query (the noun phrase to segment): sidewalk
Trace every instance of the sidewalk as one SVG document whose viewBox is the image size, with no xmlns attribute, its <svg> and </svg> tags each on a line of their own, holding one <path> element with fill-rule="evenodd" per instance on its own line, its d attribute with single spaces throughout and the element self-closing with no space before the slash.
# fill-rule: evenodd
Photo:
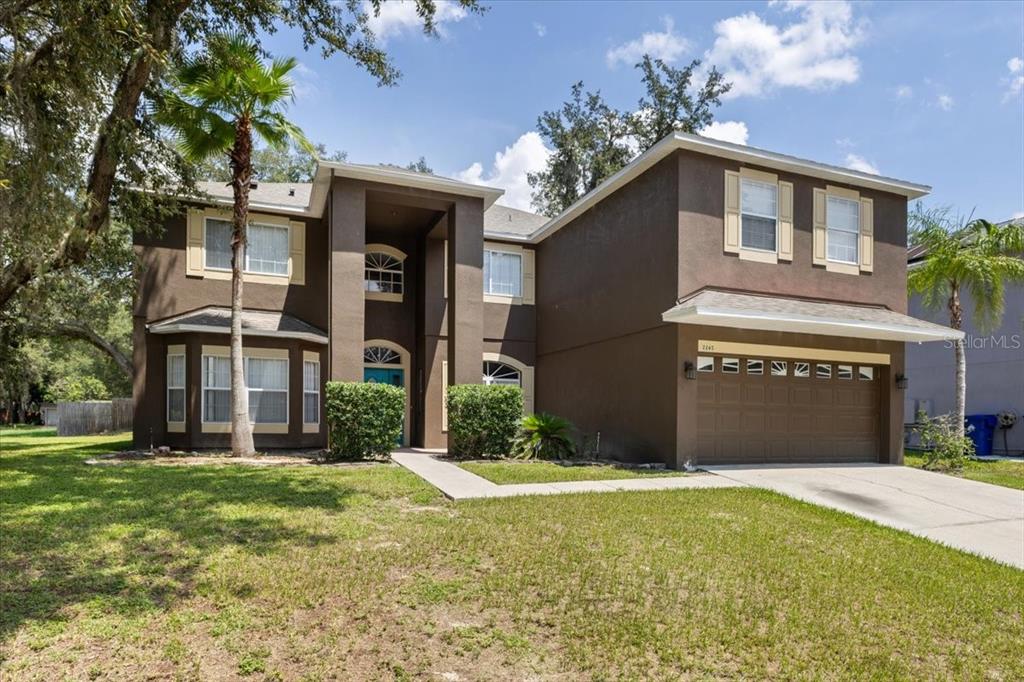
<svg viewBox="0 0 1024 682">
<path fill-rule="evenodd" d="M 429 450 L 404 449 L 392 453 L 391 457 L 394 462 L 418 475 L 453 500 L 511 497 L 525 495 L 542 495 L 593 492 L 636 491 L 738 487 L 744 484 L 718 476 L 703 474 L 672 477 L 640 478 L 613 480 L 498 485 L 448 462 L 435 459 Z"/>
</svg>

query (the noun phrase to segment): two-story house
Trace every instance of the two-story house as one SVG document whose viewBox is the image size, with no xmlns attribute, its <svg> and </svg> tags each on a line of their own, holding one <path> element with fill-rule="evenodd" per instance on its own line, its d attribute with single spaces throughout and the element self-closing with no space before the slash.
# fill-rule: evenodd
<svg viewBox="0 0 1024 682">
<path fill-rule="evenodd" d="M 243 325 L 247 382 L 257 447 L 314 447 L 326 444 L 322 397 L 324 381 L 388 381 L 407 390 L 404 444 L 427 447 L 447 445 L 444 386 L 459 383 L 512 383 L 523 387 L 527 411 L 548 411 L 570 418 L 609 457 L 683 463 L 902 460 L 904 342 L 948 339 L 954 331 L 906 316 L 906 201 L 926 195 L 928 187 L 682 133 L 664 139 L 557 217 L 549 219 L 495 204 L 502 191 L 387 167 L 321 162 L 311 184 L 259 184 L 252 192 Z M 229 187 L 207 184 L 209 201 L 168 222 L 160 236 L 135 238 L 142 269 L 135 314 L 135 439 L 138 446 L 221 447 L 228 443 Z"/>
</svg>

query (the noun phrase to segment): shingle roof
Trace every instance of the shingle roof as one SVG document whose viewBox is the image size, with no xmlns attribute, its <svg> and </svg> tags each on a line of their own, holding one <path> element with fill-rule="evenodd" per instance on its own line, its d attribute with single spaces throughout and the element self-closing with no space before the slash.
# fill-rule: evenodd
<svg viewBox="0 0 1024 682">
<path fill-rule="evenodd" d="M 298 183 L 258 182 L 256 188 L 250 189 L 249 198 L 251 204 L 292 208 L 305 208 L 309 202 L 312 187 L 312 183 Z M 230 183 L 214 181 L 197 182 L 197 189 L 219 200 L 233 200 L 233 192 Z"/>
<path fill-rule="evenodd" d="M 328 336 L 326 332 L 291 315 L 278 312 L 242 310 L 242 327 L 243 335 L 263 336 L 275 336 L 289 338 L 303 338 L 320 343 L 328 343 Z M 151 324 L 148 330 L 154 333 L 175 333 L 193 331 L 212 333 L 228 333 L 230 329 L 231 313 L 230 307 L 209 306 Z"/>
<path fill-rule="evenodd" d="M 493 204 L 484 214 L 484 233 L 491 235 L 507 235 L 519 237 L 527 237 L 548 221 L 547 217 L 539 215 L 526 211 L 497 204 Z"/>
</svg>

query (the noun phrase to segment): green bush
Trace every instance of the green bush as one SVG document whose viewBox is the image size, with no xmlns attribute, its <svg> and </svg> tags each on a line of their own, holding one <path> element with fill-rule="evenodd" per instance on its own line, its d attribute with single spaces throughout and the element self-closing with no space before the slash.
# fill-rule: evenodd
<svg viewBox="0 0 1024 682">
<path fill-rule="evenodd" d="M 330 444 L 330 456 L 335 459 L 353 459 L 386 456 L 394 449 L 401 434 L 404 420 L 405 396 L 402 388 L 380 383 L 340 382 L 328 382 L 326 386 L 325 405 Z"/>
<path fill-rule="evenodd" d="M 519 435 L 515 441 L 514 448 L 517 457 L 524 459 L 569 459 L 575 455 L 575 445 L 572 439 L 573 425 L 569 420 L 544 412 L 523 417 Z"/>
<path fill-rule="evenodd" d="M 956 418 L 952 413 L 930 418 L 923 412 L 919 412 L 915 429 L 923 449 L 920 455 L 924 458 L 923 468 L 933 470 L 960 470 L 966 461 L 974 456 L 974 443 L 969 437 L 956 435 Z"/>
<path fill-rule="evenodd" d="M 460 457 L 507 457 L 511 452 L 513 442 L 523 415 L 523 402 L 522 391 L 518 386 L 465 384 L 449 386 L 447 393 L 448 427 L 451 438 L 451 454 Z"/>
<path fill-rule="evenodd" d="M 69 401 L 108 400 L 110 396 L 110 392 L 102 381 L 90 375 L 82 376 L 67 376 L 57 379 L 48 389 L 44 397 L 49 402 Z"/>
</svg>

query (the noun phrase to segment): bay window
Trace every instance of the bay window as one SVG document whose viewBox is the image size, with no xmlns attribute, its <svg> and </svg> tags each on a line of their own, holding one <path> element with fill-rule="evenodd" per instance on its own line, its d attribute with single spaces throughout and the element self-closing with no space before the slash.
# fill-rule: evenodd
<svg viewBox="0 0 1024 682">
<path fill-rule="evenodd" d="M 185 384 L 186 378 L 185 357 L 183 353 L 167 354 L 167 411 L 166 420 L 171 423 L 185 423 Z"/>
<path fill-rule="evenodd" d="M 288 420 L 288 360 L 284 358 L 248 357 L 243 357 L 243 369 L 248 398 L 250 422 L 254 424 L 286 424 Z M 202 414 L 204 423 L 229 423 L 231 419 L 230 390 L 230 359 L 228 355 L 202 355 Z"/>
<path fill-rule="evenodd" d="M 304 360 L 303 365 L 303 425 L 318 425 L 320 420 L 320 363 L 316 361 Z"/>
</svg>

